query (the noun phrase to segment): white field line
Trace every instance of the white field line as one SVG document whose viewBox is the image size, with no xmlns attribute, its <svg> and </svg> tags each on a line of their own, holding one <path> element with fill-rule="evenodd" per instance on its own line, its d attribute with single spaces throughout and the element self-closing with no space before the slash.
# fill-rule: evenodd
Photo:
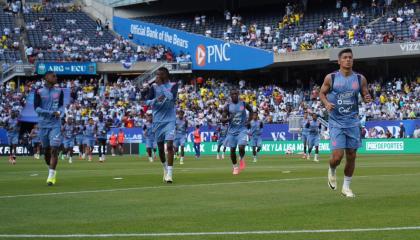
<svg viewBox="0 0 420 240">
<path fill-rule="evenodd" d="M 291 234 L 316 233 L 332 233 L 355 232 L 372 232 L 393 231 L 416 230 L 420 230 L 420 226 L 411 226 L 409 227 L 394 227 L 372 228 L 334 229 L 308 230 L 282 230 L 260 231 L 237 231 L 215 232 L 190 232 L 168 233 L 128 233 L 94 234 L 0 234 L 0 238 L 100 238 L 133 237 L 163 237 L 186 236 L 200 236 L 223 235 L 266 235 L 270 234 L 274 235 Z"/>
<path fill-rule="evenodd" d="M 15 195 L 6 195 L 0 196 L 0 199 L 7 199 L 16 198 L 31 197 L 48 196 L 67 195 L 71 195 L 93 193 L 101 193 L 114 192 L 125 191 L 138 190 L 161 189 L 172 189 L 192 187 L 216 186 L 227 185 L 253 184 L 262 183 L 285 182 L 290 181 L 313 180 L 318 179 L 326 179 L 326 177 L 310 177 L 306 178 L 290 178 L 282 179 L 260 180 L 247 181 L 229 182 L 210 183 L 194 184 L 171 185 L 153 186 L 137 187 L 127 188 L 105 189 L 95 190 L 73 191 L 66 192 L 44 193 L 25 194 Z M 356 176 L 358 178 L 381 177 L 413 176 L 420 175 L 420 173 L 414 173 L 412 174 L 407 174 L 385 175 Z"/>
</svg>

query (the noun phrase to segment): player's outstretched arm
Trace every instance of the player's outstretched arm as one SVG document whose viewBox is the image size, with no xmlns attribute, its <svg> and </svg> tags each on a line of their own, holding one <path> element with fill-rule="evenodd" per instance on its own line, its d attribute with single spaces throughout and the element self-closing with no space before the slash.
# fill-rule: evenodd
<svg viewBox="0 0 420 240">
<path fill-rule="evenodd" d="M 328 111 L 332 111 L 334 109 L 335 105 L 329 102 L 327 99 L 326 95 L 330 92 L 332 79 L 331 78 L 331 74 L 328 74 L 325 78 L 322 86 L 320 90 L 320 92 L 319 96 L 321 101 Z"/>
</svg>

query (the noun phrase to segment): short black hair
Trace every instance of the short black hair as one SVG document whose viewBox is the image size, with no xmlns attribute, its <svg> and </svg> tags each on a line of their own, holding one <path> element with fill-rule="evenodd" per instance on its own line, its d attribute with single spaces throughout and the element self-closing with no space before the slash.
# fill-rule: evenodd
<svg viewBox="0 0 420 240">
<path fill-rule="evenodd" d="M 55 72 L 51 71 L 47 71 L 45 74 L 45 76 L 52 74 L 55 74 Z"/>
<path fill-rule="evenodd" d="M 162 71 L 163 72 L 169 77 L 169 70 L 165 67 L 162 67 L 158 68 L 158 71 Z"/>
<path fill-rule="evenodd" d="M 342 50 L 338 53 L 338 57 L 341 58 L 342 54 L 347 53 L 351 53 L 353 56 L 353 53 L 351 48 L 347 48 Z"/>
</svg>

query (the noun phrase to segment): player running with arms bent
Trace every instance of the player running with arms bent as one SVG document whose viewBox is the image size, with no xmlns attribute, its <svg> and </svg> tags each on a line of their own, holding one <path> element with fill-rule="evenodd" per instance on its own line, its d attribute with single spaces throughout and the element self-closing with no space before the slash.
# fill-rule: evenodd
<svg viewBox="0 0 420 240">
<path fill-rule="evenodd" d="M 337 186 L 336 177 L 336 167 L 340 164 L 345 152 L 346 156 L 346 163 L 344 171 L 344 181 L 342 190 L 342 194 L 347 197 L 355 197 L 350 187 L 350 185 L 355 167 L 356 151 L 361 146 L 360 129 L 358 102 L 358 96 L 360 92 L 365 102 L 371 102 L 371 97 L 368 91 L 366 78 L 362 75 L 356 73 L 352 71 L 353 63 L 353 54 L 351 49 L 343 49 L 338 56 L 338 63 L 340 67 L 339 71 L 327 75 L 321 88 L 320 95 L 321 101 L 329 112 L 329 125 L 331 142 L 332 156 L 328 173 L 328 184 L 331 189 L 336 190 Z"/>
</svg>

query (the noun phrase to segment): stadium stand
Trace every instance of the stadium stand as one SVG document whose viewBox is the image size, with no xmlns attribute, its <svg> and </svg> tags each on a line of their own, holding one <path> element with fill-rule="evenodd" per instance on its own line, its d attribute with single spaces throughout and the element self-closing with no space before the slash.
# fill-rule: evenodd
<svg viewBox="0 0 420 240">
<path fill-rule="evenodd" d="M 416 13 L 419 8 L 418 4 L 401 3 L 402 5 L 394 8 L 382 6 L 378 7 L 372 7 L 367 2 L 363 2 L 364 5 L 340 6 L 320 6 L 305 12 L 300 4 L 291 4 L 271 6 L 265 6 L 261 8 L 244 9 L 238 14 L 231 14 L 228 10 L 223 14 L 216 12 L 197 13 L 144 17 L 138 19 L 148 22 L 190 32 L 223 39 L 250 46 L 257 47 L 281 53 L 292 51 L 318 49 L 382 43 L 413 40 L 418 38 L 420 26 L 418 19 L 420 14 Z M 394 16 L 396 20 L 387 21 Z"/>
<path fill-rule="evenodd" d="M 1 35 L 0 44 L 0 62 L 14 63 L 21 60 L 21 56 L 19 50 L 19 44 L 20 29 L 16 27 L 13 15 L 9 12 L 5 12 L 1 7 L 0 9 L 0 37 Z"/>
</svg>

